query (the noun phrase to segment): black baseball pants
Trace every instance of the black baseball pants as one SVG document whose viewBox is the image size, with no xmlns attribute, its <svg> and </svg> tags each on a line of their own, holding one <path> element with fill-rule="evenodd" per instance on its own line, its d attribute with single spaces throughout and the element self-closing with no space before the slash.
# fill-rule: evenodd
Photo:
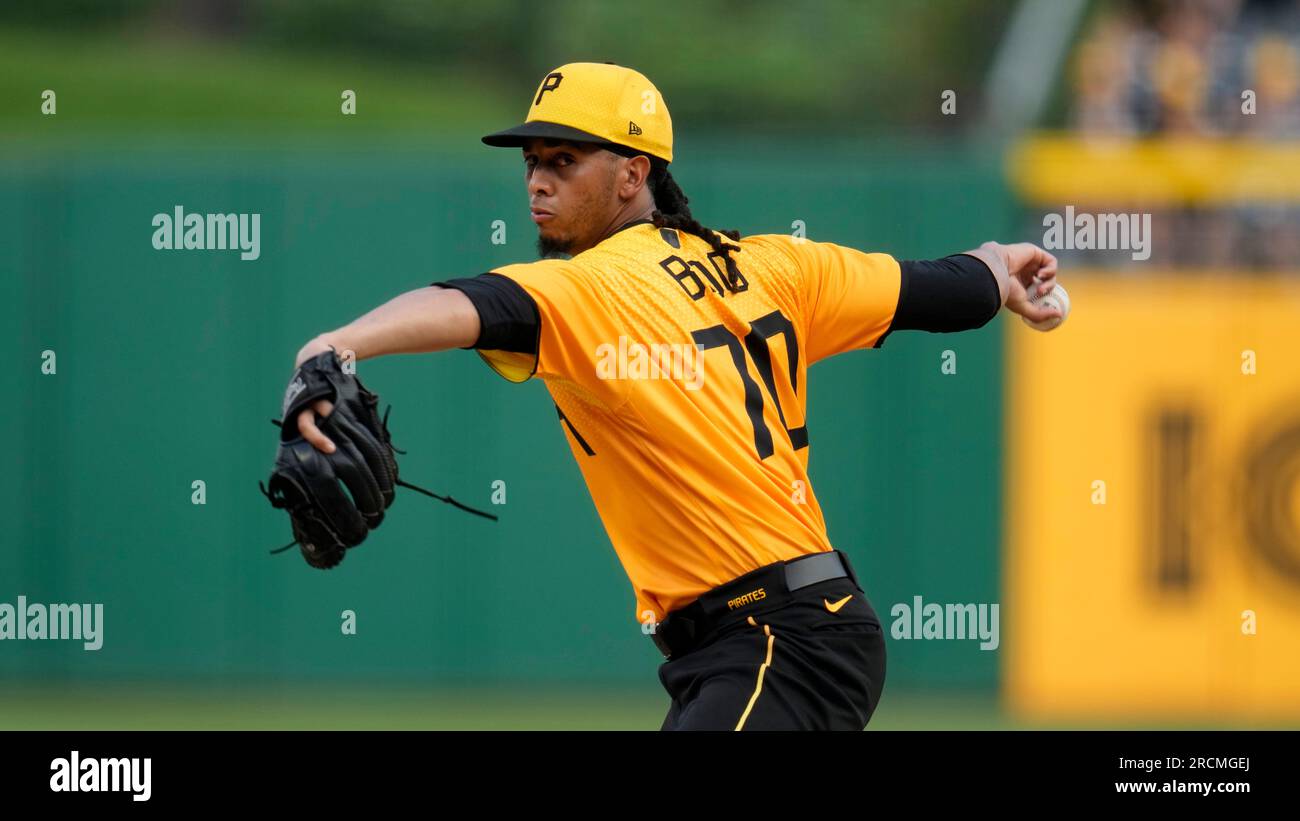
<svg viewBox="0 0 1300 821">
<path fill-rule="evenodd" d="M 885 641 L 880 621 L 862 589 L 849 576 L 813 584 L 794 591 L 790 602 L 769 610 L 744 608 L 748 614 L 725 618 L 690 651 L 660 664 L 659 677 L 672 700 L 661 730 L 863 730 L 879 703 L 885 678 L 886 658 Z"/>
</svg>

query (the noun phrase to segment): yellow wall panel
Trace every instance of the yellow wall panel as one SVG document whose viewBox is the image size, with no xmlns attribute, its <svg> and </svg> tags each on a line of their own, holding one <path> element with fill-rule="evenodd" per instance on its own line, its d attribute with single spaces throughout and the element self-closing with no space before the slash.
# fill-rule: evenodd
<svg viewBox="0 0 1300 821">
<path fill-rule="evenodd" d="M 1300 282 L 1205 274 L 1102 276 L 1061 273 L 1073 301 L 1069 321 L 1046 334 L 1008 320 L 1006 432 L 1005 688 L 1011 708 L 1028 718 L 1174 717 L 1207 721 L 1300 718 Z M 1257 613 L 1258 634 L 1243 634 L 1242 611 Z M 1242 353 L 1255 351 L 1257 373 L 1242 374 Z M 1105 503 L 1094 504 L 1094 481 L 1105 482 Z"/>
</svg>

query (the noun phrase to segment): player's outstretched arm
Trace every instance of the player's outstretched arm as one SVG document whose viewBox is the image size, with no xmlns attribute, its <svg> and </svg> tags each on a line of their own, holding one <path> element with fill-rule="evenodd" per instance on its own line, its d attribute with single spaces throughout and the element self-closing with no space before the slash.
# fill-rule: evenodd
<svg viewBox="0 0 1300 821">
<path fill-rule="evenodd" d="M 401 353 L 423 353 L 470 346 L 477 341 L 480 331 L 479 314 L 466 295 L 458 290 L 436 287 L 425 287 L 402 294 L 344 326 L 316 337 L 301 348 L 294 366 L 332 346 L 340 352 L 352 350 L 357 361 L 379 356 Z"/>
<path fill-rule="evenodd" d="M 390 354 L 430 352 L 472 346 L 479 340 L 480 316 L 467 296 L 459 290 L 437 287 L 425 287 L 402 294 L 342 327 L 315 337 L 299 350 L 294 367 L 331 347 L 340 353 L 352 351 L 357 361 Z M 327 417 L 334 406 L 323 400 L 299 414 L 298 425 L 301 434 L 316 448 L 327 453 L 334 451 L 334 444 L 316 427 L 313 412 Z"/>
<path fill-rule="evenodd" d="M 1028 288 L 1036 288 L 1040 296 L 1054 287 L 1058 262 L 1052 255 L 1030 243 L 1005 244 L 986 242 L 976 249 L 934 260 L 900 260 L 898 299 L 887 329 L 874 345 L 879 348 L 888 336 L 895 331 L 920 330 L 933 333 L 951 333 L 982 328 L 1004 307 L 1037 323 L 1062 314 L 1057 308 L 1029 302 Z"/>
</svg>

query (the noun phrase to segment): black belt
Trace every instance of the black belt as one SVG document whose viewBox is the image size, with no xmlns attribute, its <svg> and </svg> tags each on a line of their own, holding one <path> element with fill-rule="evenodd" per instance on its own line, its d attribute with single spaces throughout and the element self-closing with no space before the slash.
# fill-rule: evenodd
<svg viewBox="0 0 1300 821">
<path fill-rule="evenodd" d="M 651 635 L 655 644 L 667 659 L 687 652 L 722 623 L 783 606 L 791 601 L 793 591 L 821 582 L 846 577 L 858 584 L 857 578 L 846 555 L 839 551 L 828 551 L 768 565 L 710 590 L 688 605 L 670 612 Z"/>
</svg>

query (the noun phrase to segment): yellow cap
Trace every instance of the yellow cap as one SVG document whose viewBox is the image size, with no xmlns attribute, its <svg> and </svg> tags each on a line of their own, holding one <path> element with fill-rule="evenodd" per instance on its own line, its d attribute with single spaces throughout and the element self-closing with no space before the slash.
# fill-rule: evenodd
<svg viewBox="0 0 1300 821">
<path fill-rule="evenodd" d="M 530 138 L 561 139 L 622 147 L 621 154 L 640 153 L 672 162 L 672 123 L 667 107 L 658 89 L 642 74 L 632 69 L 610 63 L 570 63 L 555 69 L 544 77 L 533 96 L 524 124 L 483 137 L 481 141 L 490 146 L 519 147 Z"/>
</svg>

